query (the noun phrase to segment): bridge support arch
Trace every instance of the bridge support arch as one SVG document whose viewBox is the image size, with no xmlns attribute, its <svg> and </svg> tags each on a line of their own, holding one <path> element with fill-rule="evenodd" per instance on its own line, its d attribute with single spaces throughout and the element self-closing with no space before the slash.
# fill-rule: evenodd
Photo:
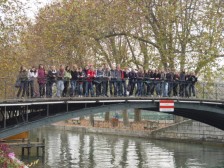
<svg viewBox="0 0 224 168">
<path fill-rule="evenodd" d="M 159 112 L 159 99 L 126 100 L 89 100 L 81 101 L 61 100 L 49 102 L 28 102 L 24 103 L 13 104 L 14 106 L 8 108 L 11 104 L 7 104 L 7 110 L 9 108 L 13 112 L 13 108 L 18 109 L 26 109 L 26 111 L 23 110 L 18 116 L 14 115 L 9 120 L 11 119 L 11 123 L 17 121 L 17 118 L 25 118 L 19 123 L 13 123 L 15 124 L 8 127 L 0 127 L 0 138 L 3 138 L 36 128 L 40 127 L 44 125 L 48 125 L 56 122 L 73 118 L 85 116 L 98 113 L 102 113 L 110 111 L 122 110 L 129 109 L 142 109 L 150 111 L 155 111 Z M 199 121 L 216 127 L 220 129 L 224 130 L 224 104 L 222 103 L 211 102 L 205 103 L 198 101 L 189 102 L 181 100 L 175 100 L 175 107 L 174 112 L 168 112 L 176 115 L 181 116 Z M 1 107 L 3 109 L 3 103 Z"/>
</svg>

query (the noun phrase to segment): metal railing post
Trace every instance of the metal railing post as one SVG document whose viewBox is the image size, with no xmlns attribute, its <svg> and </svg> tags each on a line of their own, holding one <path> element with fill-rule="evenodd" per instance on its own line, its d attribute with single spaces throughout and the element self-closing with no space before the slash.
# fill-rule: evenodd
<svg viewBox="0 0 224 168">
<path fill-rule="evenodd" d="M 27 104 L 26 113 L 26 122 L 28 122 L 28 106 Z"/>
<path fill-rule="evenodd" d="M 6 100 L 7 89 L 6 86 L 7 83 L 5 78 L 4 84 L 5 82 L 5 96 L 4 96 Z"/>
<path fill-rule="evenodd" d="M 216 84 L 216 100 L 218 100 L 218 84 L 216 82 L 215 86 Z"/>
<path fill-rule="evenodd" d="M 49 117 L 49 104 L 47 104 L 47 117 Z"/>
<path fill-rule="evenodd" d="M 205 90 L 205 83 L 203 83 L 203 98 L 204 100 L 205 92 L 204 94 Z"/>
<path fill-rule="evenodd" d="M 4 128 L 6 128 L 6 107 L 5 105 L 4 118 Z"/>
</svg>

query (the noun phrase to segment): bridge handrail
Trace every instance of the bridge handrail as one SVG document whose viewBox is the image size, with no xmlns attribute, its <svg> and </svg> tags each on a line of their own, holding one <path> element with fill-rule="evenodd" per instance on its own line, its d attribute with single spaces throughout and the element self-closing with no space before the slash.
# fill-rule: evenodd
<svg viewBox="0 0 224 168">
<path fill-rule="evenodd" d="M 161 84 L 161 90 L 162 88 L 162 84 L 167 83 L 171 84 L 172 93 L 170 97 L 174 96 L 173 95 L 173 88 L 174 86 L 172 84 L 177 84 L 178 90 L 178 92 L 179 92 L 181 83 L 184 87 L 188 87 L 193 84 L 195 88 L 196 92 L 196 97 L 198 98 L 216 100 L 220 99 L 224 99 L 224 83 L 218 82 L 209 82 L 197 81 L 195 84 L 190 81 L 186 81 L 174 80 L 175 81 L 157 79 L 145 78 L 140 79 L 143 81 L 144 85 L 144 89 L 146 89 L 147 85 L 149 84 L 156 86 L 157 84 Z M 0 77 L 0 99 L 9 99 L 14 98 L 15 100 L 16 96 L 17 88 L 14 87 L 15 79 L 10 77 Z M 100 82 L 117 80 L 104 77 L 95 77 L 97 78 L 93 78 L 93 83 L 98 86 L 97 80 L 101 81 Z M 136 85 L 138 78 L 129 79 L 127 78 L 122 80 L 123 82 L 125 81 L 128 88 L 128 80 L 135 80 L 135 88 L 137 89 Z M 76 81 L 78 82 L 87 82 L 89 78 L 81 78 Z M 156 88 L 153 94 L 156 94 Z M 180 97 L 179 93 L 178 94 L 177 97 Z M 36 91 L 38 87 L 36 85 Z M 185 95 L 184 95 L 184 97 L 189 97 Z M 45 81 L 48 82 L 48 81 L 49 80 Z M 148 81 L 149 83 L 146 82 Z"/>
</svg>

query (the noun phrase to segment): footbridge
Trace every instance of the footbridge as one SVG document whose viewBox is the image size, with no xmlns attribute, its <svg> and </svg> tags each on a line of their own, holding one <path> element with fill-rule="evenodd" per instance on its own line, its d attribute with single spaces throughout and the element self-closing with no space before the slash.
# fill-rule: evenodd
<svg viewBox="0 0 224 168">
<path fill-rule="evenodd" d="M 135 108 L 159 112 L 160 102 L 162 100 L 172 100 L 174 103 L 174 112 L 165 112 L 167 113 L 171 113 L 175 115 L 181 116 L 208 124 L 217 128 L 224 130 L 224 100 L 193 99 L 185 98 L 167 98 L 135 97 L 112 97 L 108 98 L 102 97 L 86 97 L 84 98 L 63 98 L 43 99 L 39 99 L 7 100 L 0 102 L 0 138 L 4 138 L 13 135 L 36 128 L 54 123 L 59 121 L 66 120 L 72 118 L 84 116 L 92 114 L 101 113 L 109 111 L 121 110 L 126 109 L 131 109 Z"/>
</svg>

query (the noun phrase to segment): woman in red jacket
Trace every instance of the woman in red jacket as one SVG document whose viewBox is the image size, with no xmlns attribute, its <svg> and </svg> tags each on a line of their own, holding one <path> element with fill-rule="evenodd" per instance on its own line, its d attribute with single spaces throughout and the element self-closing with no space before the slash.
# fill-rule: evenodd
<svg viewBox="0 0 224 168">
<path fill-rule="evenodd" d="M 94 96 L 93 85 L 93 79 L 94 79 L 96 75 L 94 70 L 93 65 L 90 65 L 90 67 L 87 71 L 87 77 L 85 95 L 87 98 L 89 95 L 89 91 L 90 91 L 92 98 Z"/>
<path fill-rule="evenodd" d="M 46 73 L 43 65 L 41 64 L 40 63 L 38 70 L 38 76 L 37 76 L 39 87 L 39 91 L 40 97 L 44 97 L 45 96 L 45 92 L 46 78 Z"/>
</svg>

